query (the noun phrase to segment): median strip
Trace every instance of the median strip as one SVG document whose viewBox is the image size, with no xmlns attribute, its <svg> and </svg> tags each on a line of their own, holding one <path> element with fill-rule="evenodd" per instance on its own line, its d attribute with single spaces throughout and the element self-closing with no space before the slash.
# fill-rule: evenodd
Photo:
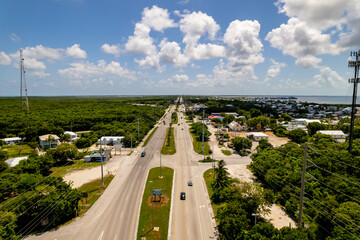
<svg viewBox="0 0 360 240">
<path fill-rule="evenodd" d="M 161 178 L 160 175 L 160 167 L 150 169 L 147 179 L 141 206 L 140 216 L 137 235 L 137 239 L 144 239 L 144 236 L 147 240 L 150 239 L 167 239 L 168 233 L 169 218 L 171 202 L 171 197 L 173 181 L 174 170 L 170 168 L 164 167 L 161 168 Z"/>
</svg>

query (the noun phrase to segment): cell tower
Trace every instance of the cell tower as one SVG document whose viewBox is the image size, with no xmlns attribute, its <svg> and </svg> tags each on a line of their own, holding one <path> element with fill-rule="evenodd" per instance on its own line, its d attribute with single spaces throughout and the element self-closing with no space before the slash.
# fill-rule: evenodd
<svg viewBox="0 0 360 240">
<path fill-rule="evenodd" d="M 354 68 L 354 78 L 349 79 L 349 83 L 353 83 L 354 87 L 353 88 L 352 109 L 351 114 L 350 133 L 349 140 L 349 152 L 352 150 L 353 134 L 354 123 L 356 110 L 356 106 L 357 88 L 357 84 L 358 84 L 360 80 L 359 75 L 360 62 L 359 60 L 360 54 L 360 50 L 357 52 L 351 52 L 350 55 L 351 57 L 355 57 L 355 60 L 349 60 L 348 63 L 348 67 Z"/>
<path fill-rule="evenodd" d="M 26 109 L 27 112 L 29 112 L 29 107 L 28 100 L 26 82 L 25 77 L 24 60 L 23 55 L 23 51 L 24 50 L 20 49 L 20 78 L 21 76 L 20 83 L 20 96 L 21 106 L 20 104 L 21 110 Z"/>
</svg>

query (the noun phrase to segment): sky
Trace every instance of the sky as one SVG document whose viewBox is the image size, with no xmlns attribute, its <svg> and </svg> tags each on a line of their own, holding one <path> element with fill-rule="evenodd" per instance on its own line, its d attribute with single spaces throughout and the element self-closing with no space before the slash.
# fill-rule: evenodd
<svg viewBox="0 0 360 240">
<path fill-rule="evenodd" d="M 353 59 L 349 51 L 360 51 L 360 0 L 225 0 L 221 1 L 209 0 L 138 0 L 134 1 L 112 0 L 35 0 L 0 1 L 0 96 L 20 96 L 20 85 L 19 50 L 23 49 L 28 96 L 111 95 L 306 95 L 332 95 L 349 96 L 352 91 L 348 79 L 353 77 L 354 69 L 348 68 L 348 60 Z"/>
</svg>

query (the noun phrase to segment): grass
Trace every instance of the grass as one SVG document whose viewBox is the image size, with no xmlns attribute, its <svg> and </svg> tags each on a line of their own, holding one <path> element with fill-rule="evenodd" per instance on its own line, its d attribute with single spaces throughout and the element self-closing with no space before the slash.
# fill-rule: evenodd
<svg viewBox="0 0 360 240">
<path fill-rule="evenodd" d="M 203 160 L 199 160 L 199 162 L 204 162 L 202 163 L 209 162 L 216 162 L 220 161 L 218 160 L 213 159 L 208 156 L 209 157 L 204 158 Z"/>
<path fill-rule="evenodd" d="M 191 135 L 193 139 L 193 143 L 194 151 L 202 155 L 210 155 L 209 150 L 210 150 L 210 146 L 209 146 L 208 142 L 204 142 L 204 152 L 202 152 L 202 141 L 198 141 L 197 136 L 196 138 L 195 134 L 191 133 Z"/>
<path fill-rule="evenodd" d="M 159 167 L 155 168 L 152 168 L 149 173 L 145 188 L 141 207 L 139 223 L 137 235 L 137 239 L 141 240 L 140 239 L 145 236 L 147 240 L 151 239 L 152 240 L 167 239 L 168 231 L 169 217 L 171 202 L 171 198 L 173 178 L 174 171 L 170 168 L 164 167 L 161 168 L 163 178 L 159 178 L 160 172 L 160 168 Z M 148 203 L 148 199 L 152 194 L 152 186 L 155 189 L 162 189 L 162 193 L 167 195 L 169 199 L 166 205 L 159 207 L 154 207 L 154 226 L 159 227 L 159 231 L 152 231 L 152 208 Z M 152 180 L 153 184 L 149 182 Z"/>
<path fill-rule="evenodd" d="M 221 150 L 223 154 L 228 156 L 232 155 L 232 152 L 229 150 Z"/>
<path fill-rule="evenodd" d="M 51 175 L 52 176 L 57 177 L 61 177 L 68 173 L 75 171 L 91 168 L 96 167 L 101 165 L 101 163 L 99 162 L 91 162 L 85 163 L 84 160 L 71 160 L 63 166 L 52 167 L 50 170 L 52 172 Z M 102 163 L 105 164 L 107 163 Z"/>
<path fill-rule="evenodd" d="M 143 147 L 145 147 L 150 140 L 151 138 L 158 128 L 157 126 L 149 135 L 145 141 L 144 142 Z"/>
<path fill-rule="evenodd" d="M 85 184 L 78 188 L 79 191 L 88 195 L 87 198 L 83 197 L 82 201 L 80 204 L 80 209 L 79 216 L 82 216 L 87 210 L 91 208 L 91 207 L 97 200 L 102 194 L 111 182 L 114 177 L 114 175 L 109 174 L 111 175 L 106 175 L 104 178 L 104 188 L 101 188 L 101 178 L 97 179 Z"/>
<path fill-rule="evenodd" d="M 131 154 L 135 151 L 131 151 L 131 152 L 127 154 L 127 156 L 131 156 Z"/>
<path fill-rule="evenodd" d="M 3 150 L 6 152 L 7 152 L 8 158 L 13 158 L 17 157 L 26 156 L 31 155 L 29 154 L 34 153 L 34 150 L 30 147 L 27 145 L 4 145 L 0 148 Z"/>
<path fill-rule="evenodd" d="M 171 128 L 167 128 L 166 133 L 166 135 L 161 152 L 161 154 L 168 155 L 172 155 L 176 153 L 175 143 L 174 134 L 174 129 L 172 126 Z M 171 129 L 170 132 L 171 136 L 170 137 L 170 143 L 168 143 L 168 139 L 169 129 Z"/>
<path fill-rule="evenodd" d="M 207 188 L 210 200 L 213 194 L 213 190 L 212 189 L 211 184 L 213 180 L 214 174 L 214 169 L 211 168 L 204 172 L 203 176 L 206 183 Z M 217 212 L 217 209 L 227 203 L 218 204 L 214 204 L 211 200 L 211 202 L 215 216 Z"/>
</svg>

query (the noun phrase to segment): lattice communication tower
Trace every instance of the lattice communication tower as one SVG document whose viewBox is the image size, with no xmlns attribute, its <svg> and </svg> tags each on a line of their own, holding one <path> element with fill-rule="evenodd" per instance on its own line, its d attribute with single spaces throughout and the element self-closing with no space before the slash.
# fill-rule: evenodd
<svg viewBox="0 0 360 240">
<path fill-rule="evenodd" d="M 25 74 L 24 62 L 23 51 L 24 50 L 20 49 L 20 78 L 21 76 L 20 83 L 20 96 L 21 106 L 20 104 L 21 110 L 25 110 L 24 109 L 28 112 L 29 111 L 29 107 L 28 100 L 26 83 Z"/>
</svg>

